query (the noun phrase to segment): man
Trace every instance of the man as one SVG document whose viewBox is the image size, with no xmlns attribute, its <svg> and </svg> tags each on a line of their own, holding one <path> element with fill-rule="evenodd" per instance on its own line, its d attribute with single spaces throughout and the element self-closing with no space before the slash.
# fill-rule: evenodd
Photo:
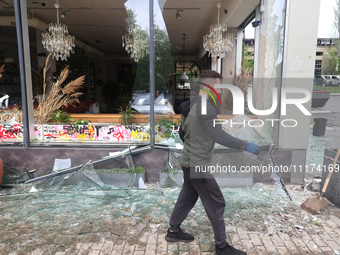
<svg viewBox="0 0 340 255">
<path fill-rule="evenodd" d="M 202 96 L 208 92 L 213 94 L 209 88 L 213 87 L 216 84 L 221 84 L 222 76 L 217 72 L 210 70 L 204 70 L 200 75 L 200 83 L 208 85 L 200 90 L 199 95 L 181 104 L 182 123 L 180 133 L 181 138 L 184 140 L 184 147 L 180 161 L 184 175 L 184 183 L 169 222 L 170 227 L 165 238 L 168 242 L 190 242 L 194 240 L 193 236 L 187 233 L 184 233 L 180 226 L 190 211 L 194 206 L 199 196 L 213 228 L 217 255 L 228 254 L 247 254 L 230 246 L 226 241 L 226 237 L 224 217 L 225 201 L 222 193 L 214 177 L 210 174 L 204 173 L 198 175 L 195 167 L 209 166 L 213 155 L 213 151 L 215 143 L 235 149 L 245 150 L 258 156 L 259 150 L 256 144 L 244 141 L 236 138 L 223 131 L 221 125 L 214 125 L 214 122 L 217 118 L 217 112 L 213 103 L 208 98 L 206 106 L 206 114 L 202 114 L 201 102 Z M 215 89 L 218 94 L 222 91 L 219 89 Z"/>
</svg>

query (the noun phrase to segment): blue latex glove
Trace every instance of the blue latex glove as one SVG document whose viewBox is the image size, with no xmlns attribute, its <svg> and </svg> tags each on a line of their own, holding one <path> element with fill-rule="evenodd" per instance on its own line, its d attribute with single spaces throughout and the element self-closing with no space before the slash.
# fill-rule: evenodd
<svg viewBox="0 0 340 255">
<path fill-rule="evenodd" d="M 248 142 L 247 141 L 245 150 L 253 154 L 258 155 L 260 154 L 260 151 L 258 147 L 255 143 Z"/>
</svg>

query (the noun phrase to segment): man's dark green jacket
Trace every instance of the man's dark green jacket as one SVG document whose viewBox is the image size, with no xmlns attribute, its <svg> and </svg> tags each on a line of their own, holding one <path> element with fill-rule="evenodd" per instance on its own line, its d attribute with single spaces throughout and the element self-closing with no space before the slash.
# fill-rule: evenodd
<svg viewBox="0 0 340 255">
<path fill-rule="evenodd" d="M 180 106 L 181 112 L 181 119 L 182 121 L 181 128 L 183 132 L 184 143 L 184 147 L 180 161 L 180 165 L 184 167 L 207 166 L 211 165 L 211 161 L 213 156 L 213 151 L 215 143 L 218 143 L 224 146 L 231 148 L 245 150 L 246 142 L 230 135 L 222 129 L 220 124 L 214 124 L 214 120 L 217 121 L 217 112 L 215 107 L 210 100 L 207 100 L 206 116 L 201 114 L 201 96 L 196 96 L 190 100 L 182 103 Z"/>
</svg>

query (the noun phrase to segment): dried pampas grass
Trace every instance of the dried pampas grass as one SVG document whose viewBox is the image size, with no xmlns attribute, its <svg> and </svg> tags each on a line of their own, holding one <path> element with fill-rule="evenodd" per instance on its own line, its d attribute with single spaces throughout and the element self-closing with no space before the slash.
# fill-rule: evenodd
<svg viewBox="0 0 340 255">
<path fill-rule="evenodd" d="M 55 111 L 59 109 L 63 106 L 67 106 L 77 102 L 80 103 L 78 97 L 84 93 L 78 91 L 83 87 L 85 76 L 82 76 L 68 83 L 67 85 L 63 86 L 64 82 L 70 73 L 69 65 L 65 66 L 61 71 L 60 75 L 53 84 L 50 93 L 46 96 L 46 90 L 47 84 L 46 82 L 47 72 L 50 66 L 50 54 L 46 60 L 44 69 L 43 70 L 43 93 L 42 100 L 34 114 L 35 124 L 44 124 L 48 122 Z"/>
<path fill-rule="evenodd" d="M 11 120 L 15 120 L 16 123 L 23 123 L 22 116 L 22 111 L 21 107 L 17 106 L 15 106 L 11 109 L 1 109 L 0 112 L 0 122 L 1 124 L 10 123 L 13 121 Z"/>
</svg>

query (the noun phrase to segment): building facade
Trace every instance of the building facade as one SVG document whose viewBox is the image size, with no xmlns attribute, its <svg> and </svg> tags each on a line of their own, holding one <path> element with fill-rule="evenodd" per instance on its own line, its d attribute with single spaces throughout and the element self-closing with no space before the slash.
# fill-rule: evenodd
<svg viewBox="0 0 340 255">
<path fill-rule="evenodd" d="M 19 146 L 34 153 L 33 148 L 45 146 L 57 150 L 59 146 L 91 147 L 112 146 L 118 149 L 127 145 L 149 146 L 152 151 L 158 143 L 169 144 L 162 135 L 160 140 L 155 127 L 159 104 L 153 101 L 159 95 L 164 95 L 159 100 L 161 107 L 169 100 L 176 114 L 180 103 L 189 99 L 200 70 L 210 68 L 221 73 L 226 84 L 235 83 L 234 78 L 242 74 L 244 28 L 255 18 L 254 67 L 252 86 L 252 102 L 255 109 L 264 110 L 276 106 L 269 116 L 257 116 L 263 124 L 257 131 L 265 141 L 265 146 L 276 144 L 287 153 L 285 164 L 304 165 L 308 143 L 309 117 L 302 111 L 296 111 L 296 106 L 289 105 L 283 115 L 281 92 L 298 87 L 311 94 L 313 85 L 316 45 L 316 39 L 320 0 L 277 0 L 261 1 L 257 0 L 184 2 L 180 1 L 86 1 L 59 1 L 59 10 L 52 2 L 45 3 L 14 0 L 0 2 L 0 38 L 5 72 L 1 81 L 1 88 L 9 97 L 9 105 L 13 108 L 20 105 L 23 112 L 3 112 L 2 135 L 2 158 L 9 146 Z M 60 126 L 37 122 L 35 117 L 39 103 L 46 102 L 65 65 L 69 65 L 70 71 L 65 84 L 84 75 L 84 82 L 74 111 L 82 111 L 81 119 L 89 120 L 90 105 L 97 104 L 101 115 L 107 117 L 105 126 L 98 123 L 87 125 L 80 130 L 69 124 Z M 75 37 L 75 46 L 66 61 L 55 58 L 50 61 L 48 74 L 43 72 L 49 51 L 44 47 L 46 30 L 57 18 L 58 22 L 68 26 L 68 32 Z M 149 124 L 136 127 L 113 122 L 113 114 L 119 114 L 118 108 L 127 109 L 133 98 L 144 93 Z M 213 24 L 224 24 L 228 26 L 229 39 L 228 50 L 221 58 L 210 55 L 217 47 L 217 41 L 204 41 L 204 36 L 214 30 Z M 286 177 L 293 183 L 302 183 L 304 171 Z M 293 119 L 298 124 L 289 128 L 281 124 Z M 229 92 L 224 90 L 221 97 L 226 100 Z M 310 102 L 304 102 L 304 107 L 310 110 Z M 222 107 L 221 114 L 231 112 Z M 184 72 L 189 79 L 180 79 Z M 74 108 L 62 108 L 71 113 Z M 211 49 L 202 46 L 211 43 Z M 300 41 L 304 41 L 302 52 Z M 277 120 L 272 123 L 268 119 Z"/>
</svg>

